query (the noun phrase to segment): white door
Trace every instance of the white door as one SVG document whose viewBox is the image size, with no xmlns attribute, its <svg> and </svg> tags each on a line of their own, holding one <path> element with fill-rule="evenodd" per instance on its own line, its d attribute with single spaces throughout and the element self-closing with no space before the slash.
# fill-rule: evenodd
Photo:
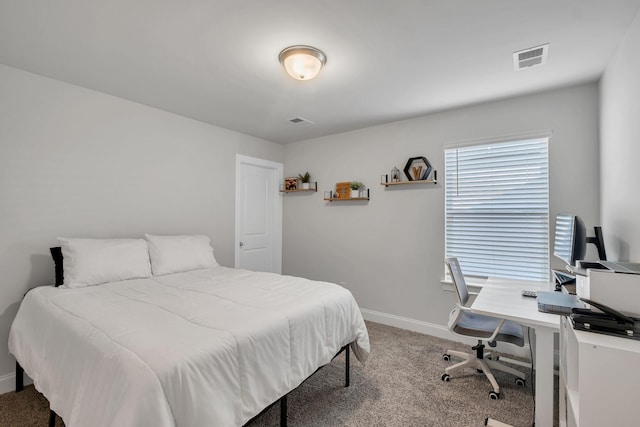
<svg viewBox="0 0 640 427">
<path fill-rule="evenodd" d="M 279 191 L 280 184 L 283 180 L 283 164 L 245 156 L 237 155 L 236 168 L 236 240 L 235 263 L 236 268 L 281 273 L 282 233 L 282 197 Z"/>
</svg>

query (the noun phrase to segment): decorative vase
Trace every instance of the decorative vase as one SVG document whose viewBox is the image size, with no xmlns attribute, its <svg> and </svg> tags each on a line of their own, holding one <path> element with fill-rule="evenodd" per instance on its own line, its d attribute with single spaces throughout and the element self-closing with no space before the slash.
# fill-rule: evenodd
<svg viewBox="0 0 640 427">
<path fill-rule="evenodd" d="M 359 189 L 353 190 L 355 189 L 351 189 L 351 198 L 358 198 L 360 197 L 360 193 Z"/>
<path fill-rule="evenodd" d="M 310 189 L 310 183 L 306 182 L 305 184 L 303 181 L 302 185 L 302 189 L 306 190 Z"/>
</svg>

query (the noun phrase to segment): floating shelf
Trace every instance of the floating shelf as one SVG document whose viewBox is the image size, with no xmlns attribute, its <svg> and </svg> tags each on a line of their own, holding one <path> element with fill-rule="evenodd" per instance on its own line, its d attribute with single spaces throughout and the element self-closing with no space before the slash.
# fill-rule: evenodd
<svg viewBox="0 0 640 427">
<path fill-rule="evenodd" d="M 297 188 L 295 189 L 285 189 L 285 185 L 280 185 L 280 192 L 283 193 L 307 192 L 317 192 L 317 181 L 315 182 L 310 182 L 310 188 L 308 189 Z"/>
<path fill-rule="evenodd" d="M 366 196 L 362 197 L 334 197 L 335 192 L 331 191 L 325 191 L 325 195 L 324 200 L 329 202 L 338 201 L 366 201 L 370 200 L 370 191 L 367 187 L 366 192 Z"/>
<path fill-rule="evenodd" d="M 364 201 L 362 200 L 367 201 L 371 199 L 368 197 L 359 197 L 357 198 L 324 198 L 325 201 L 333 202 L 334 201 Z"/>
<path fill-rule="evenodd" d="M 391 186 L 403 185 L 424 184 L 437 184 L 437 180 L 420 180 L 416 181 L 411 181 L 389 182 L 381 182 L 380 185 L 382 185 L 386 187 Z"/>
<path fill-rule="evenodd" d="M 381 181 L 380 184 L 386 187 L 391 186 L 403 185 L 424 184 L 437 184 L 437 171 L 433 170 L 433 179 L 415 180 L 409 181 L 405 181 L 389 182 Z M 382 180 L 388 175 L 382 175 Z"/>
</svg>

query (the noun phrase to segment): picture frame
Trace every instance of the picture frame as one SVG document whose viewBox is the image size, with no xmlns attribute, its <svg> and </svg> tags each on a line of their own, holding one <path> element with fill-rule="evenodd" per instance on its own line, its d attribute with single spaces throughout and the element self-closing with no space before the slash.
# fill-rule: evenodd
<svg viewBox="0 0 640 427">
<path fill-rule="evenodd" d="M 349 181 L 345 182 L 340 182 L 336 183 L 336 189 L 334 194 L 334 198 L 350 198 L 351 190 Z"/>
<path fill-rule="evenodd" d="M 288 191 L 292 191 L 297 190 L 298 182 L 298 181 L 297 177 L 286 177 L 285 180 L 285 190 Z"/>
</svg>

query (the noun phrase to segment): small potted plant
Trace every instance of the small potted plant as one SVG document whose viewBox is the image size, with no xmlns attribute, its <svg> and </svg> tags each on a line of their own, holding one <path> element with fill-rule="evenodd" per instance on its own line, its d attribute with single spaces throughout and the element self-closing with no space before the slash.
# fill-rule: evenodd
<svg viewBox="0 0 640 427">
<path fill-rule="evenodd" d="M 350 185 L 351 193 L 351 198 L 356 198 L 360 197 L 360 189 L 364 187 L 364 183 L 357 181 L 353 181 L 348 185 Z"/>
<path fill-rule="evenodd" d="M 308 171 L 304 173 L 306 174 L 300 174 L 299 173 L 298 178 L 302 184 L 302 189 L 308 190 L 309 188 L 310 190 L 310 180 L 311 178 L 309 173 Z"/>
</svg>

